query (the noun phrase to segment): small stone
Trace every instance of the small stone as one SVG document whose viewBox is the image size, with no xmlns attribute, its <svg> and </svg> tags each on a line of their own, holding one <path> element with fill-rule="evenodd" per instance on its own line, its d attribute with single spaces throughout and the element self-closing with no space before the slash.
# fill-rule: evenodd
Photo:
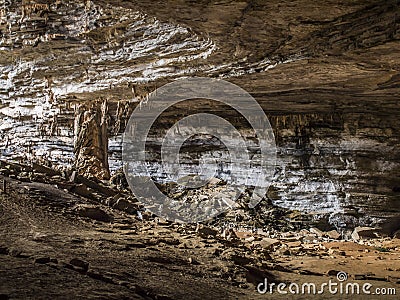
<svg viewBox="0 0 400 300">
<path fill-rule="evenodd" d="M 343 214 L 348 216 L 359 217 L 359 213 L 358 210 L 357 210 L 353 208 L 345 208 Z"/>
<path fill-rule="evenodd" d="M 158 225 L 163 226 L 167 226 L 171 224 L 172 223 L 167 220 L 163 218 L 159 217 L 157 217 L 156 220 Z"/>
<path fill-rule="evenodd" d="M 86 275 L 92 278 L 97 280 L 101 280 L 104 281 L 103 278 L 104 280 L 104 276 L 101 274 L 96 272 L 90 271 L 88 271 Z"/>
<path fill-rule="evenodd" d="M 208 196 L 206 195 L 200 195 L 199 197 L 199 201 L 203 201 L 208 200 Z"/>
<path fill-rule="evenodd" d="M 46 264 L 51 262 L 51 261 L 50 257 L 38 257 L 40 258 L 36 258 L 34 261 L 34 263 L 41 264 Z"/>
<path fill-rule="evenodd" d="M 273 259 L 268 251 L 264 251 L 262 254 L 262 258 L 266 260 L 271 260 Z"/>
<path fill-rule="evenodd" d="M 235 234 L 237 238 L 242 239 L 246 239 L 253 236 L 252 235 L 250 232 L 242 231 L 234 231 Z"/>
<path fill-rule="evenodd" d="M 214 177 L 212 178 L 208 181 L 208 185 L 210 186 L 214 186 L 219 184 L 223 181 L 217 178 Z"/>
<path fill-rule="evenodd" d="M 291 212 L 288 216 L 290 219 L 294 219 L 301 216 L 301 212 L 299 211 L 295 211 Z"/>
<path fill-rule="evenodd" d="M 246 257 L 247 256 L 236 254 L 234 254 L 230 256 L 230 258 L 235 264 L 240 265 L 246 265 L 250 263 L 251 261 L 251 259 Z"/>
<path fill-rule="evenodd" d="M 310 232 L 315 234 L 319 237 L 320 237 L 324 236 L 324 232 L 318 229 L 318 228 L 312 227 L 314 228 L 310 228 Z"/>
<path fill-rule="evenodd" d="M 325 235 L 330 238 L 333 239 L 339 239 L 341 236 L 342 235 L 335 230 L 332 230 L 327 232 L 326 233 Z"/>
<path fill-rule="evenodd" d="M 276 246 L 280 245 L 281 243 L 281 241 L 277 239 L 269 238 L 264 238 L 259 242 L 258 243 L 262 248 L 267 249 L 272 249 Z"/>
<path fill-rule="evenodd" d="M 102 222 L 111 222 L 113 218 L 109 215 L 103 210 L 98 207 L 89 205 L 79 205 L 75 207 L 75 209 L 81 217 L 85 217 L 88 218 Z"/>
<path fill-rule="evenodd" d="M 120 198 L 111 206 L 115 209 L 123 211 L 129 214 L 135 214 L 137 210 L 137 209 L 136 205 L 135 205 L 129 201 L 123 198 Z"/>
<path fill-rule="evenodd" d="M 73 171 L 71 175 L 69 180 L 71 180 L 69 181 L 75 183 L 76 181 L 77 176 L 77 172 L 75 171 Z"/>
<path fill-rule="evenodd" d="M 191 257 L 189 257 L 188 260 L 189 264 L 198 265 L 200 264 L 197 260 Z"/>
<path fill-rule="evenodd" d="M 10 256 L 17 257 L 21 257 L 22 253 L 22 251 L 18 249 L 12 248 L 11 250 L 10 248 L 8 253 Z"/>
<path fill-rule="evenodd" d="M 330 276 L 338 276 L 336 275 L 342 271 L 333 270 L 329 270 L 328 272 L 327 270 L 327 275 Z"/>
<path fill-rule="evenodd" d="M 93 195 L 88 189 L 86 185 L 82 184 L 76 184 L 70 189 L 70 193 L 71 192 L 80 196 L 87 198 L 92 198 L 93 196 Z"/>
<path fill-rule="evenodd" d="M 286 243 L 287 246 L 291 248 L 297 247 L 301 246 L 301 242 L 300 241 L 296 241 L 294 242 L 290 242 Z"/>
<path fill-rule="evenodd" d="M 311 232 L 310 231 L 306 229 L 302 229 L 298 232 L 303 235 L 307 235 Z"/>
<path fill-rule="evenodd" d="M 309 235 L 305 235 L 303 238 L 303 242 L 307 243 L 311 243 L 316 241 L 317 239 L 317 237 L 316 236 L 312 234 L 307 234 Z"/>
<path fill-rule="evenodd" d="M 218 231 L 213 229 L 209 227 L 199 225 L 196 230 L 196 231 L 200 236 L 204 238 L 215 237 L 217 235 Z"/>
<path fill-rule="evenodd" d="M 57 264 L 58 264 L 58 260 L 55 258 L 51 258 L 50 261 L 50 263 Z"/>
<path fill-rule="evenodd" d="M 253 236 L 249 236 L 251 237 L 245 238 L 246 243 L 247 242 L 251 242 L 250 243 L 254 241 L 255 239 L 255 237 Z"/>
<path fill-rule="evenodd" d="M 89 263 L 80 259 L 76 258 L 74 258 L 70 261 L 70 265 L 75 266 L 73 267 L 77 267 L 85 271 L 87 271 L 89 268 Z"/>
<path fill-rule="evenodd" d="M 335 255 L 346 256 L 346 255 L 345 251 L 343 251 L 336 249 L 332 249 L 332 248 L 328 250 L 328 254 L 331 255 Z"/>
<path fill-rule="evenodd" d="M 367 227 L 356 227 L 351 235 L 354 240 L 357 241 L 361 239 L 366 239 L 375 238 L 377 237 L 375 228 Z"/>
<path fill-rule="evenodd" d="M 0 247 L 0 254 L 4 255 L 8 255 L 9 253 L 9 251 L 7 247 L 1 246 Z"/>
<path fill-rule="evenodd" d="M 387 278 L 385 277 L 369 276 L 366 276 L 366 280 L 375 281 L 387 281 Z"/>
</svg>

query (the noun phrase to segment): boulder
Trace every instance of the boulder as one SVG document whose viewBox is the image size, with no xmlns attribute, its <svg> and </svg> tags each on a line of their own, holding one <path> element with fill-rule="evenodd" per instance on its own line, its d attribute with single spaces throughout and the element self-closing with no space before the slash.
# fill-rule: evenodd
<svg viewBox="0 0 400 300">
<path fill-rule="evenodd" d="M 208 185 L 211 186 L 219 185 L 220 184 L 224 182 L 222 180 L 218 178 L 213 177 L 208 181 Z"/>
<path fill-rule="evenodd" d="M 319 237 L 320 237 L 324 236 L 324 232 L 318 229 L 318 228 L 312 227 L 314 228 L 310 228 L 310 232 L 315 234 Z"/>
<path fill-rule="evenodd" d="M 366 239 L 375 238 L 377 237 L 376 230 L 375 228 L 369 227 L 356 227 L 353 232 L 351 236 L 355 241 L 357 241 L 361 239 Z"/>
<path fill-rule="evenodd" d="M 258 243 L 262 248 L 267 249 L 273 249 L 273 247 L 281 244 L 281 241 L 277 239 L 269 238 L 264 238 L 259 242 Z"/>
<path fill-rule="evenodd" d="M 204 238 L 215 237 L 218 233 L 218 231 L 209 227 L 205 226 L 199 225 L 196 230 L 196 231 L 200 236 Z"/>
<path fill-rule="evenodd" d="M 111 222 L 113 218 L 103 210 L 98 207 L 90 205 L 77 205 L 74 210 L 78 213 L 79 216 L 89 218 L 97 221 L 106 222 Z"/>
<path fill-rule="evenodd" d="M 114 208 L 125 212 L 129 214 L 135 214 L 137 211 L 137 206 L 129 201 L 123 198 L 119 198 L 112 206 Z"/>
<path fill-rule="evenodd" d="M 342 235 L 335 230 L 331 230 L 331 231 L 326 232 L 325 235 L 330 238 L 333 239 L 339 239 L 341 236 Z"/>
<path fill-rule="evenodd" d="M 253 234 L 251 232 L 243 231 L 235 231 L 234 229 L 235 236 L 239 239 L 246 239 L 250 237 L 253 237 Z"/>
</svg>

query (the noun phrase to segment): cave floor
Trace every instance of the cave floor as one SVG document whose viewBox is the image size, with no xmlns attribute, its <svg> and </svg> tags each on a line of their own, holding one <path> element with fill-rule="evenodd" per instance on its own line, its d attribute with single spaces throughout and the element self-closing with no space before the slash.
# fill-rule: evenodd
<svg viewBox="0 0 400 300">
<path fill-rule="evenodd" d="M 349 275 L 349 282 L 368 283 L 380 288 L 399 288 L 400 278 L 400 239 L 377 239 L 358 243 L 342 241 L 307 243 L 289 234 L 280 239 L 266 239 L 261 252 L 253 249 L 254 239 L 245 234 L 237 239 L 224 239 L 210 230 L 209 235 L 205 227 L 199 230 L 193 225 L 175 224 L 151 217 L 143 220 L 83 198 L 45 183 L 23 182 L 7 178 L 7 193 L 0 194 L 0 299 L 71 299 L 137 299 L 252 299 L 276 297 L 284 299 L 287 295 L 257 293 L 256 286 L 266 278 L 269 282 L 302 283 L 309 282 L 320 284 L 336 279 L 336 273 L 341 270 Z M 77 205 L 92 205 L 112 216 L 112 222 L 103 222 L 79 216 L 76 210 Z M 339 296 L 326 293 L 319 295 L 297 295 L 298 299 L 333 299 Z M 380 296 L 368 295 L 372 299 L 384 299 Z M 360 295 L 351 298 L 364 297 Z"/>
</svg>

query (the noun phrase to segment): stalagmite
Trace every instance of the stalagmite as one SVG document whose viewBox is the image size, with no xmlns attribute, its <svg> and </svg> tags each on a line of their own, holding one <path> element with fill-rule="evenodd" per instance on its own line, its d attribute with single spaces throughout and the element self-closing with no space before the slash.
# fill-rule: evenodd
<svg viewBox="0 0 400 300">
<path fill-rule="evenodd" d="M 75 162 L 74 166 L 80 175 L 87 177 L 94 177 L 101 180 L 109 179 L 110 175 L 108 161 L 108 143 L 107 124 L 108 126 L 107 116 L 108 110 L 106 101 L 102 102 L 103 103 L 96 102 L 91 105 L 83 104 L 78 107 L 75 113 L 75 121 L 74 146 Z"/>
</svg>

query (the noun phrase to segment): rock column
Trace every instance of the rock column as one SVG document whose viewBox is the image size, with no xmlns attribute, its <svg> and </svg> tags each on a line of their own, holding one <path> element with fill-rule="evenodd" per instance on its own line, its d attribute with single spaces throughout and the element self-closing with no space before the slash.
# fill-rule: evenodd
<svg viewBox="0 0 400 300">
<path fill-rule="evenodd" d="M 78 106 L 75 112 L 74 137 L 74 147 L 75 161 L 74 166 L 80 175 L 90 178 L 94 177 L 101 180 L 107 180 L 110 178 L 110 174 L 108 162 L 108 136 L 107 131 L 108 123 L 107 116 L 108 110 L 106 101 L 102 102 L 103 103 L 97 102 L 90 104 L 83 104 Z"/>
</svg>

